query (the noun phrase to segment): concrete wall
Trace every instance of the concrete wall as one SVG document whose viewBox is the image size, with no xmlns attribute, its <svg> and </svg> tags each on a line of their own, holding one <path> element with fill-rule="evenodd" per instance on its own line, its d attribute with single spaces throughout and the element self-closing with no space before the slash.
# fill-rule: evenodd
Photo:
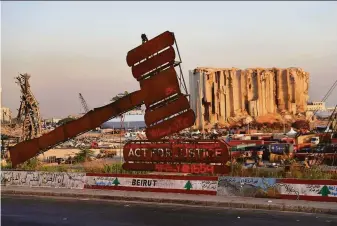
<svg viewBox="0 0 337 226">
<path fill-rule="evenodd" d="M 86 182 L 86 173 L 77 173 L 55 172 L 40 172 L 18 171 L 1 171 L 1 185 L 10 186 L 18 186 L 39 187 L 62 188 L 83 189 Z"/>
<path fill-rule="evenodd" d="M 17 186 L 40 187 L 80 189 L 99 189 L 152 192 L 161 192 L 228 196 L 234 196 L 257 197 L 320 201 L 337 202 L 337 180 L 314 180 L 262 178 L 256 177 L 204 176 L 187 176 L 165 175 L 142 175 L 120 174 L 102 174 L 86 173 L 46 172 L 8 171 L 1 171 L 1 186 Z"/>
<path fill-rule="evenodd" d="M 337 202 L 337 180 L 313 180 L 291 179 L 260 178 L 238 177 L 220 176 L 218 184 L 217 195 L 224 196 L 234 196 L 257 197 L 289 199 L 302 200 Z"/>
<path fill-rule="evenodd" d="M 197 194 L 216 195 L 218 179 L 217 177 L 182 176 L 153 175 L 141 175 L 105 174 L 97 174 L 87 173 L 87 183 L 84 188 L 93 189 L 125 190 L 130 191 L 143 191 L 160 192 L 183 193 Z"/>
</svg>

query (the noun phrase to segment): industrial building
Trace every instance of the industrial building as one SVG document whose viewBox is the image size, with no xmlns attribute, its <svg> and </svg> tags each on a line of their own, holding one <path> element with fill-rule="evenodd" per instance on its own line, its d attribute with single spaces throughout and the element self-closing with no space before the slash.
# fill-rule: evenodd
<svg viewBox="0 0 337 226">
<path fill-rule="evenodd" d="M 10 109 L 10 108 L 5 107 L 1 107 L 1 123 L 10 123 L 12 119 L 12 113 Z"/>
<path fill-rule="evenodd" d="M 126 114 L 122 117 L 124 117 L 124 120 L 121 119 L 121 117 L 117 117 L 110 120 L 102 124 L 101 128 L 104 129 L 131 129 L 133 130 L 144 129 L 146 126 L 144 119 L 144 114 Z"/>
<path fill-rule="evenodd" d="M 307 111 L 325 111 L 326 109 L 325 102 L 310 102 L 312 103 L 308 103 L 307 107 Z"/>
<path fill-rule="evenodd" d="M 309 82 L 309 73 L 300 68 L 288 68 L 284 69 L 276 68 L 251 68 L 242 70 L 235 68 L 197 68 L 189 72 L 190 104 L 196 115 L 196 128 L 203 129 L 205 124 L 226 123 L 230 118 L 246 116 L 258 117 L 281 112 L 286 112 L 292 114 L 301 113 L 306 111 L 307 106 Z"/>
</svg>

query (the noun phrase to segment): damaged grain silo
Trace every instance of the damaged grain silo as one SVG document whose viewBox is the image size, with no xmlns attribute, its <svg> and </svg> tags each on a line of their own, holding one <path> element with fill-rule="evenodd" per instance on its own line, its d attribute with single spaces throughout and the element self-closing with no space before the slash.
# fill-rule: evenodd
<svg viewBox="0 0 337 226">
<path fill-rule="evenodd" d="M 291 67 L 286 69 L 276 68 L 250 68 L 242 70 L 235 68 L 197 68 L 189 72 L 190 100 L 192 109 L 196 112 L 196 122 L 195 127 L 202 130 L 206 124 L 213 125 L 216 123 L 225 124 L 231 119 L 246 116 L 251 116 L 254 118 L 266 115 L 283 113 L 290 114 L 302 113 L 306 111 L 308 97 L 309 79 L 309 73 L 300 68 L 295 68 Z"/>
</svg>

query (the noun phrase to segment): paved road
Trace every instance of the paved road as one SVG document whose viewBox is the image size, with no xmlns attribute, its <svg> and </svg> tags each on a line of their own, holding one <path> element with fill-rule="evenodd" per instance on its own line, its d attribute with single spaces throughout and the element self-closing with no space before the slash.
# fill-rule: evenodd
<svg viewBox="0 0 337 226">
<path fill-rule="evenodd" d="M 337 225 L 337 216 L 327 215 L 321 215 L 264 211 L 242 210 L 230 210 L 222 208 L 214 208 L 148 204 L 104 201 L 51 198 L 34 197 L 12 196 L 5 195 L 1 199 L 1 226 L 13 226 L 20 225 L 27 226 L 72 225 L 87 226 L 85 225 L 104 226 L 104 225 L 115 226 L 181 226 L 180 225 L 193 226 L 205 225 L 210 226 L 224 225 L 229 226 L 233 225 L 238 226 L 252 226 L 256 225 L 261 226 L 267 225 L 278 226 L 297 226 L 301 225 L 310 226 L 328 226 Z"/>
</svg>

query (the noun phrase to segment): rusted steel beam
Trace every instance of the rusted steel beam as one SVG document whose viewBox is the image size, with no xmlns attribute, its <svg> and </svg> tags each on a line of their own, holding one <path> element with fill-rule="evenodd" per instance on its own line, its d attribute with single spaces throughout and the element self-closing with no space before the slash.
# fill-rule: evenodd
<svg viewBox="0 0 337 226">
<path fill-rule="evenodd" d="M 175 94 L 179 94 L 181 93 L 178 81 L 176 72 L 173 66 L 171 66 L 171 67 L 163 71 L 159 72 L 159 74 L 153 76 L 148 79 L 142 80 L 140 82 L 140 86 L 142 90 L 144 90 L 145 99 L 144 100 L 145 106 L 148 108 L 150 105 L 160 101 Z"/>
<path fill-rule="evenodd" d="M 149 140 L 157 140 L 161 138 L 178 132 L 186 128 L 192 127 L 195 121 L 195 115 L 192 109 L 189 110 L 177 116 L 171 118 L 153 126 L 147 128 L 146 131 L 146 135 Z"/>
<path fill-rule="evenodd" d="M 175 57 L 175 53 L 172 46 L 175 42 L 175 38 L 172 32 L 167 31 L 128 52 L 127 57 L 127 64 L 133 67 L 134 76 L 138 77 L 150 71 L 140 82 L 140 90 L 132 93 L 120 99 L 115 102 L 89 112 L 81 118 L 68 123 L 38 138 L 20 143 L 10 149 L 11 160 L 14 167 L 41 152 L 46 150 L 59 143 L 65 141 L 89 130 L 97 127 L 106 121 L 138 106 L 145 104 L 148 110 L 145 117 L 148 124 L 152 124 L 146 130 L 147 139 L 155 141 L 178 132 L 193 125 L 195 120 L 195 114 L 186 103 L 186 99 L 179 96 L 181 93 L 176 71 L 173 68 L 179 64 L 171 64 Z M 27 96 L 31 101 L 35 100 L 33 96 Z M 35 124 L 29 128 L 39 128 Z M 151 72 L 154 68 L 156 72 Z M 159 53 L 154 56 L 155 53 Z"/>
<path fill-rule="evenodd" d="M 188 100 L 185 96 L 181 95 L 179 95 L 177 99 L 171 102 L 170 102 L 163 106 L 155 110 L 148 109 L 146 112 L 144 119 L 145 119 L 145 123 L 148 127 L 149 126 L 154 123 L 166 118 L 170 116 L 178 113 L 190 108 L 190 106 Z"/>
<path fill-rule="evenodd" d="M 146 171 L 167 172 L 183 173 L 194 174 L 227 174 L 230 172 L 230 168 L 228 166 L 224 165 L 219 165 L 197 164 L 157 164 L 135 163 L 129 163 L 127 162 L 122 165 L 123 169 L 127 170 L 140 171 Z"/>
<path fill-rule="evenodd" d="M 172 32 L 167 31 L 163 33 L 150 40 L 139 46 L 129 51 L 126 59 L 128 66 L 132 66 L 144 59 L 168 47 L 173 45 L 175 40 L 174 35 Z"/>
<path fill-rule="evenodd" d="M 138 80 L 144 75 L 155 69 L 164 65 L 169 65 L 167 64 L 173 65 L 175 58 L 175 52 L 173 47 L 169 47 L 169 48 L 150 58 L 134 66 L 132 66 L 132 73 L 134 77 Z"/>
<path fill-rule="evenodd" d="M 177 143 L 174 141 L 169 141 L 165 143 L 135 143 L 129 142 L 124 146 L 123 150 L 123 154 L 125 161 L 148 162 L 172 162 L 205 163 L 221 163 L 225 164 L 229 158 L 229 152 L 227 146 L 223 146 L 221 142 L 207 143 L 209 144 L 201 143 Z"/>
</svg>

